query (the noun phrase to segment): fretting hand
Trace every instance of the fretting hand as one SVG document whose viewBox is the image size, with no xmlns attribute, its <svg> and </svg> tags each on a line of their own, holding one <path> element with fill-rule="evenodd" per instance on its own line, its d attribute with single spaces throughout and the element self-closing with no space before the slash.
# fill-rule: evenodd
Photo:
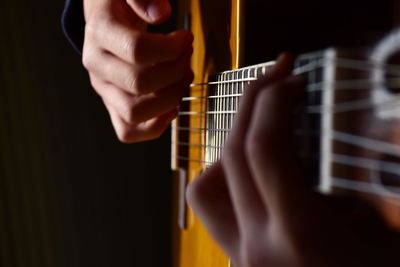
<svg viewBox="0 0 400 267">
<path fill-rule="evenodd" d="M 372 209 L 357 200 L 323 196 L 313 191 L 303 176 L 297 163 L 292 140 L 292 120 L 294 107 L 303 91 L 302 81 L 297 78 L 289 76 L 291 63 L 290 57 L 282 56 L 270 77 L 261 79 L 250 86 L 243 97 L 236 120 L 220 161 L 209 169 L 189 186 L 187 194 L 189 203 L 212 235 L 231 259 L 234 267 L 314 267 L 397 266 L 400 236 L 386 226 Z"/>
<path fill-rule="evenodd" d="M 120 140 L 127 143 L 154 139 L 161 135 L 171 121 L 177 114 L 177 108 L 185 90 L 194 78 L 190 68 L 190 57 L 192 53 L 192 44 L 193 38 L 190 32 L 178 31 L 167 35 L 147 33 L 147 23 L 161 23 L 170 16 L 171 8 L 168 0 L 155 0 L 151 1 L 135 0 L 84 0 L 84 7 L 86 23 L 83 53 L 83 63 L 89 73 L 92 85 L 101 97 L 108 110 L 117 135 Z"/>
</svg>

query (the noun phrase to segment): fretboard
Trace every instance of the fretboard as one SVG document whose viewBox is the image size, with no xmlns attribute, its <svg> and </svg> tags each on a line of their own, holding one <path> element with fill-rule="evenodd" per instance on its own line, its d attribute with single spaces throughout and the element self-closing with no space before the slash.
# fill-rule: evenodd
<svg viewBox="0 0 400 267">
<path fill-rule="evenodd" d="M 241 97 L 250 83 L 265 75 L 267 76 L 276 62 L 270 62 L 233 70 L 227 71 L 214 75 L 207 83 L 199 84 L 193 84 L 190 95 L 184 97 L 179 114 L 178 121 L 173 128 L 172 165 L 174 170 L 179 166 L 185 168 L 186 164 L 192 162 L 199 163 L 206 168 L 218 161 L 222 154 L 223 148 L 233 124 L 235 115 L 238 109 Z M 330 50 L 327 50 L 298 56 L 293 73 L 305 75 L 310 87 L 320 84 L 324 76 L 323 71 L 331 63 L 328 55 Z M 321 100 L 318 91 L 314 94 L 307 94 L 308 99 L 305 101 L 309 104 L 319 105 Z"/>
<path fill-rule="evenodd" d="M 208 167 L 220 158 L 224 144 L 232 127 L 235 115 L 237 111 L 241 97 L 245 89 L 251 82 L 268 73 L 274 65 L 274 62 L 269 62 L 236 70 L 228 71 L 218 74 L 214 77 L 214 81 L 209 83 L 208 93 L 206 105 L 206 126 L 205 165 Z"/>
<path fill-rule="evenodd" d="M 235 70 L 223 72 L 216 75 L 214 80 L 209 83 L 206 107 L 206 127 L 205 150 L 205 157 L 204 162 L 206 167 L 210 166 L 220 158 L 226 140 L 233 125 L 234 118 L 237 111 L 241 97 L 249 84 L 253 81 L 269 73 L 276 62 L 269 62 Z M 326 60 L 328 51 L 314 53 L 303 55 L 298 57 L 295 63 L 294 74 L 306 74 L 306 78 L 310 85 L 316 85 L 322 81 L 322 72 L 326 64 L 331 64 Z M 315 98 L 315 94 L 309 94 L 309 97 L 316 99 L 308 99 L 307 102 L 310 103 L 320 104 L 320 97 Z"/>
</svg>

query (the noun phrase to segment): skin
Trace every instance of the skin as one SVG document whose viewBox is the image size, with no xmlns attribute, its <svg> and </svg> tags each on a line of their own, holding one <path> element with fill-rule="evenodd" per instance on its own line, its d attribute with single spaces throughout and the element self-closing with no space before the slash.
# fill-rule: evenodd
<svg viewBox="0 0 400 267">
<path fill-rule="evenodd" d="M 302 174 L 293 150 L 292 119 L 294 109 L 304 89 L 303 80 L 290 76 L 292 58 L 286 54 L 279 58 L 277 66 L 269 76 L 258 81 L 247 89 L 238 112 L 235 124 L 231 132 L 220 161 L 206 171 L 189 186 L 187 193 L 188 202 L 214 238 L 237 267 L 315 267 L 396 266 L 400 244 L 400 236 L 383 223 L 377 212 L 362 202 L 355 199 L 324 196 L 314 192 Z"/>
<path fill-rule="evenodd" d="M 116 133 L 120 141 L 127 143 L 149 140 L 159 137 L 177 115 L 177 108 L 184 93 L 193 79 L 193 74 L 190 68 L 190 57 L 192 53 L 192 45 L 193 37 L 191 33 L 186 31 L 178 31 L 166 35 L 149 33 L 146 30 L 148 24 L 156 24 L 164 21 L 171 15 L 171 7 L 168 0 L 156 0 L 152 1 L 138 0 L 84 0 L 84 10 L 86 23 L 82 62 L 89 74 L 92 86 L 100 96 L 109 112 Z"/>
<path fill-rule="evenodd" d="M 234 127 L 227 142 L 222 159 L 190 185 L 187 192 L 188 201 L 211 234 L 237 267 L 317 267 L 396 266 L 400 238 L 398 234 L 386 226 L 374 210 L 359 200 L 322 196 L 311 190 L 301 172 L 293 152 L 292 123 L 293 109 L 302 93 L 304 87 L 301 79 L 290 77 L 292 58 L 285 54 L 279 60 L 273 73 L 251 85 L 243 97 Z M 176 114 L 181 97 L 193 78 L 189 65 L 193 37 L 188 32 L 180 31 L 165 35 L 146 33 L 146 24 L 161 23 L 171 15 L 171 8 L 167 0 L 84 0 L 86 28 L 83 56 L 83 63 L 89 73 L 93 87 L 102 98 L 109 112 L 118 138 L 127 143 L 148 140 L 158 137 L 167 127 Z"/>
</svg>

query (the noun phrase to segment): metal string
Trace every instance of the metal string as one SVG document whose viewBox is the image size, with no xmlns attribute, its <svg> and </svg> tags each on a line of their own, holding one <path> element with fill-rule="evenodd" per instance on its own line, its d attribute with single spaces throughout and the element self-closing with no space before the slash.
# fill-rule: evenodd
<svg viewBox="0 0 400 267">
<path fill-rule="evenodd" d="M 178 131 L 216 132 L 217 139 L 216 143 L 210 145 L 183 143 L 178 143 L 179 146 L 190 146 L 204 148 L 210 148 L 214 150 L 214 154 L 210 160 L 192 159 L 185 157 L 177 157 L 182 161 L 188 161 L 211 165 L 217 160 L 223 147 L 221 144 L 221 133 L 225 136 L 230 130 L 218 126 L 226 125 L 227 119 L 223 116 L 231 115 L 236 113 L 234 102 L 239 100 L 239 98 L 242 94 L 238 92 L 231 92 L 241 86 L 257 79 L 255 77 L 245 78 L 239 77 L 242 73 L 230 71 L 236 76 L 231 81 L 221 81 L 221 75 L 218 82 L 192 85 L 192 90 L 203 89 L 198 87 L 208 85 L 217 85 L 218 96 L 199 97 L 195 96 L 184 98 L 183 101 L 201 101 L 205 99 L 212 99 L 216 100 L 217 107 L 216 111 L 196 112 L 187 112 L 183 111 L 178 115 L 185 116 L 199 116 L 205 114 L 216 115 L 216 123 L 214 127 L 204 128 L 176 127 Z M 332 131 L 333 139 L 346 143 L 393 155 L 400 157 L 400 146 L 386 142 L 353 135 L 336 131 Z M 335 154 L 332 159 L 335 163 L 364 168 L 375 171 L 381 171 L 398 174 L 400 169 L 400 164 L 383 161 Z M 342 112 L 375 107 L 384 105 L 391 106 L 400 100 L 396 98 L 389 101 L 384 101 L 380 103 L 374 103 L 369 99 L 362 99 L 355 101 L 350 101 L 336 104 L 330 107 L 314 106 L 308 107 L 307 113 Z M 349 90 L 370 90 L 382 86 L 387 86 L 393 88 L 400 88 L 400 78 L 390 78 L 382 82 L 374 82 L 369 79 L 347 80 L 341 80 L 333 82 L 331 88 Z M 384 189 L 378 187 L 369 183 L 358 182 L 347 180 L 342 178 L 332 177 L 335 186 L 352 190 L 388 195 L 393 194 Z M 366 61 L 348 60 L 337 60 L 337 66 L 363 70 L 370 70 L 378 65 L 370 61 L 366 66 Z M 323 60 L 318 60 L 293 71 L 298 74 L 309 72 L 317 67 L 321 67 L 325 64 Z M 321 90 L 328 85 L 323 82 L 321 83 L 309 84 L 306 89 L 309 93 Z M 396 74 L 400 74 L 400 67 L 392 65 L 385 65 L 387 73 Z M 228 111 L 221 111 L 219 107 L 221 105 L 226 106 L 226 104 L 230 105 Z M 230 89 L 229 84 L 234 84 L 237 86 Z M 229 119 L 233 120 L 233 115 Z M 225 89 L 229 89 L 227 93 Z"/>
<path fill-rule="evenodd" d="M 383 87 L 396 88 L 400 88 L 400 78 L 386 78 L 385 80 L 380 82 L 374 81 L 370 79 L 364 79 L 342 80 L 337 80 L 332 83 L 322 82 L 311 84 L 306 84 L 306 93 L 312 93 L 322 90 L 327 87 L 327 86 L 333 90 L 375 90 L 379 89 Z M 226 95 L 218 95 L 202 96 L 198 96 L 184 97 L 182 100 L 183 102 L 194 101 L 205 99 L 219 98 L 238 97 L 242 96 L 242 94 L 228 94 Z M 253 80 L 257 80 L 256 78 Z"/>
</svg>

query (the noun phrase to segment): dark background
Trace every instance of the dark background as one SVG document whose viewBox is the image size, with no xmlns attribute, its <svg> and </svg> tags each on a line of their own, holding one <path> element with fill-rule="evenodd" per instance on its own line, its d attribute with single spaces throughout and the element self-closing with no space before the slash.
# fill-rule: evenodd
<svg viewBox="0 0 400 267">
<path fill-rule="evenodd" d="M 123 145 L 117 141 L 107 113 L 100 99 L 90 87 L 85 70 L 81 67 L 80 56 L 72 50 L 61 32 L 60 18 L 64 2 L 60 0 L 27 1 L 2 0 L 0 6 L 0 267 L 48 267 L 169 266 L 171 253 L 170 240 L 171 220 L 170 216 L 171 178 L 169 167 L 169 133 L 157 141 L 132 145 Z M 255 44 L 245 62 L 251 64 L 271 59 L 280 51 L 297 49 L 301 52 L 322 48 L 335 43 L 331 40 L 345 40 L 344 44 L 366 42 L 361 37 L 363 32 L 380 34 L 392 21 L 391 0 L 359 0 L 349 1 L 359 13 L 358 17 L 330 8 L 332 18 L 341 23 L 329 27 L 330 19 L 311 9 L 300 18 L 301 24 L 286 21 L 271 15 L 270 10 L 285 10 L 285 1 L 254 0 L 246 7 L 256 11 L 246 21 L 250 29 L 259 29 L 260 21 L 270 27 L 246 35 L 246 45 Z M 325 2 L 340 4 L 346 0 L 328 1 L 311 0 L 294 2 L 319 3 L 325 9 Z"/>
<path fill-rule="evenodd" d="M 121 266 L 168 266 L 170 258 L 170 205 L 169 140 L 168 133 L 158 141 L 132 145 L 122 145 L 116 139 L 108 115 L 99 98 L 90 87 L 86 73 L 81 65 L 80 58 L 66 41 L 61 31 L 60 18 L 64 3 L 60 0 L 28 1 L 5 0 L 0 3 L 0 224 L 0 266 L 4 267 Z"/>
</svg>

